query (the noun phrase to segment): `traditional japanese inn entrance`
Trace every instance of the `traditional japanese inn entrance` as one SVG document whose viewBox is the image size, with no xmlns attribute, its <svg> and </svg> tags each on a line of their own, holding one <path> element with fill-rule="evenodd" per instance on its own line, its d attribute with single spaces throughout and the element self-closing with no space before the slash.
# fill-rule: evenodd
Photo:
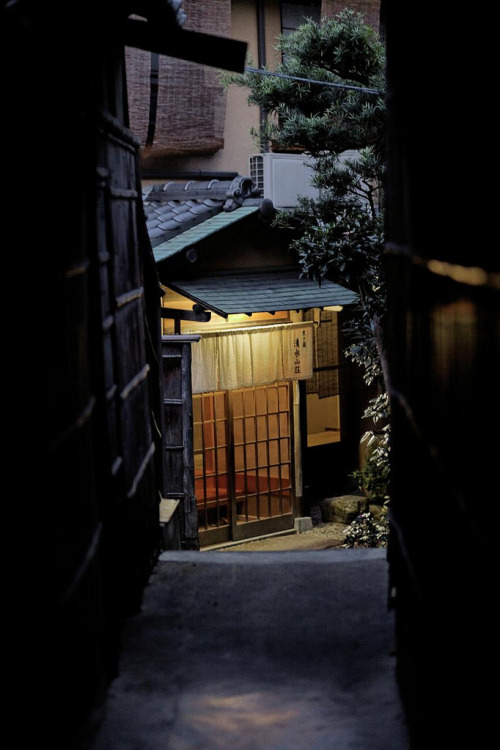
<svg viewBox="0 0 500 750">
<path fill-rule="evenodd" d="M 177 503 L 182 543 L 186 549 L 196 549 L 293 529 L 295 518 L 307 512 L 310 502 L 328 491 L 347 466 L 341 398 L 337 312 L 315 310 L 292 322 L 288 313 L 277 322 L 261 317 L 258 325 L 224 326 L 216 321 L 199 327 L 200 333 L 163 335 L 166 478 L 163 507 L 169 512 Z M 320 466 L 328 466 L 328 472 L 321 472 Z"/>
</svg>

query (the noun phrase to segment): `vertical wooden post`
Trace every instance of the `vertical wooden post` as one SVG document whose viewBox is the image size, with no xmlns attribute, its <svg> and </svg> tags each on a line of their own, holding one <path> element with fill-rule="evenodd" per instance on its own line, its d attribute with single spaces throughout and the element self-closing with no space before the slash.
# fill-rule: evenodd
<svg viewBox="0 0 500 750">
<path fill-rule="evenodd" d="M 199 341 L 200 335 L 171 335 L 162 337 L 162 354 L 164 385 L 164 416 L 165 432 L 163 441 L 165 456 L 164 498 L 180 500 L 177 512 L 181 539 L 181 549 L 196 550 L 200 548 L 198 530 L 198 514 L 194 486 L 193 417 L 191 371 L 191 343 Z"/>
</svg>

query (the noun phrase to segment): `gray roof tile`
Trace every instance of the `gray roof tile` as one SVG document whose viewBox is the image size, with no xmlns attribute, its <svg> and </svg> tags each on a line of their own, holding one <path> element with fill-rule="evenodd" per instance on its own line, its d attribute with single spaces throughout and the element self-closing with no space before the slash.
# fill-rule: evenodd
<svg viewBox="0 0 500 750">
<path fill-rule="evenodd" d="M 158 227 L 148 228 L 148 232 L 150 240 L 153 244 L 155 240 L 161 241 L 164 237 L 166 232 L 162 229 Z"/>
<path fill-rule="evenodd" d="M 170 218 L 168 221 L 162 221 L 158 223 L 158 227 L 165 232 L 173 232 L 178 230 L 179 226 L 179 222 Z"/>
<path fill-rule="evenodd" d="M 146 188 L 143 192 L 143 201 L 147 230 L 153 247 L 170 240 L 203 223 L 219 214 L 231 213 L 250 201 L 258 206 L 262 198 L 250 179 L 246 177 L 238 177 L 233 180 L 223 181 L 213 180 L 209 181 L 192 181 L 181 183 L 173 182 Z M 213 230 L 209 224 L 206 232 L 210 234 Z M 197 234 L 198 240 L 203 236 L 200 229 Z M 159 229 L 164 231 L 163 238 Z"/>
</svg>

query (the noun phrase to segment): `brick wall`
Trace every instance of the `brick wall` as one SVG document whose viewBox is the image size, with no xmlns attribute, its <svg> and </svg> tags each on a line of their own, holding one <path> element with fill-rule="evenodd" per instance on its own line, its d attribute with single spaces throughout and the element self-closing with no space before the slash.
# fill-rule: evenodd
<svg viewBox="0 0 500 750">
<path fill-rule="evenodd" d="M 334 16 L 347 7 L 362 14 L 366 23 L 370 25 L 378 31 L 379 29 L 380 14 L 381 0 L 351 0 L 348 2 L 344 0 L 322 0 L 321 11 L 323 16 Z"/>
</svg>

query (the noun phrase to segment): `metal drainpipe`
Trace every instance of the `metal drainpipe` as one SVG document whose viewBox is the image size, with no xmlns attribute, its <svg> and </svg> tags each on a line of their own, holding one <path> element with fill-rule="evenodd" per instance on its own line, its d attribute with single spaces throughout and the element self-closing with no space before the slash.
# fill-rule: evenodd
<svg viewBox="0 0 500 750">
<path fill-rule="evenodd" d="M 257 34 L 258 56 L 258 65 L 259 69 L 263 69 L 266 64 L 265 30 L 265 0 L 257 0 L 256 6 L 257 20 Z M 267 112 L 262 108 L 260 108 L 260 128 L 262 133 L 267 120 Z M 269 152 L 269 145 L 267 141 L 260 143 L 264 152 Z"/>
</svg>

